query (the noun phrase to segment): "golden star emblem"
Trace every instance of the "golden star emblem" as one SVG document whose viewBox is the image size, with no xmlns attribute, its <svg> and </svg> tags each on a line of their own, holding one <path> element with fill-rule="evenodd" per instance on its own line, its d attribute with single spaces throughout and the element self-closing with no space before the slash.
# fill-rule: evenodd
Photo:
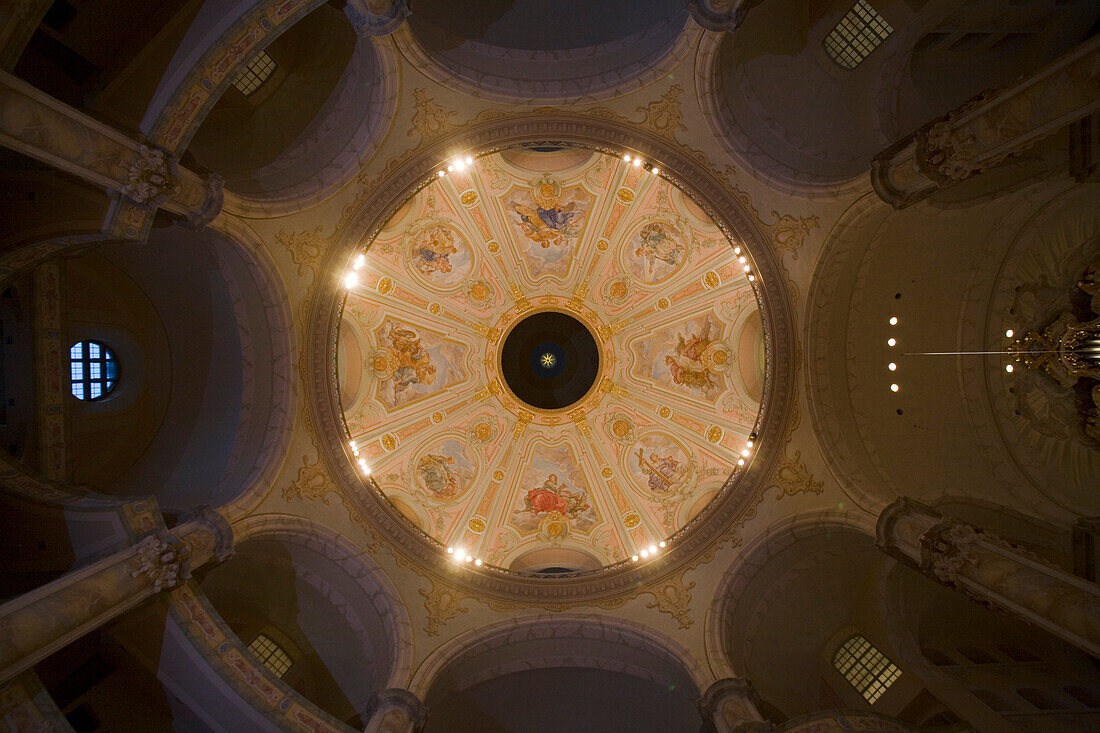
<svg viewBox="0 0 1100 733">
<path fill-rule="evenodd" d="M 546 353 L 541 356 L 541 365 L 545 368 L 551 368 L 556 364 L 556 359 L 554 355 L 550 353 Z"/>
</svg>

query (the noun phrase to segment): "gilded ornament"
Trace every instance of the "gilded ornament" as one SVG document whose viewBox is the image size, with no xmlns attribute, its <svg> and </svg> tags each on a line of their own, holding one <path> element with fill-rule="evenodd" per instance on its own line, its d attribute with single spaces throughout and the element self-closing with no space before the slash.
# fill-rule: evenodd
<svg viewBox="0 0 1100 733">
<path fill-rule="evenodd" d="M 484 532 L 487 526 L 485 519 L 479 516 L 475 516 L 470 519 L 468 523 L 468 528 L 472 531 L 479 534 Z"/>
<path fill-rule="evenodd" d="M 601 252 L 605 252 L 609 248 L 609 244 L 608 240 L 602 238 L 596 243 L 597 250 Z"/>
<path fill-rule="evenodd" d="M 501 469 L 496 469 L 493 474 L 493 480 L 499 482 L 503 481 L 505 477 L 505 472 Z"/>
<path fill-rule="evenodd" d="M 710 270 L 705 273 L 702 278 L 702 283 L 706 288 L 711 289 L 719 287 L 721 284 L 721 276 L 714 270 Z"/>
<path fill-rule="evenodd" d="M 440 303 L 432 302 L 428 307 L 428 311 L 433 315 L 439 315 L 443 309 Z"/>
<path fill-rule="evenodd" d="M 613 469 L 608 466 L 604 466 L 601 470 L 601 475 L 606 479 L 610 479 L 613 477 L 614 473 Z"/>
<path fill-rule="evenodd" d="M 623 523 L 626 528 L 631 529 L 637 527 L 640 523 L 640 516 L 636 513 L 629 513 L 623 517 Z"/>
<path fill-rule="evenodd" d="M 479 201 L 479 194 L 474 190 L 470 189 L 462 192 L 459 199 L 462 204 L 468 208 L 476 206 Z"/>
<path fill-rule="evenodd" d="M 431 415 L 431 419 L 432 423 L 437 424 L 442 422 L 445 418 L 445 414 L 440 411 L 436 411 Z"/>
<path fill-rule="evenodd" d="M 657 412 L 658 416 L 664 419 L 668 419 L 671 415 L 671 409 L 666 406 L 661 406 Z"/>
<path fill-rule="evenodd" d="M 626 206 L 633 202 L 635 198 L 635 191 L 626 187 L 621 187 L 616 192 L 616 199 L 621 205 Z"/>
<path fill-rule="evenodd" d="M 664 310 L 670 307 L 671 303 L 669 299 L 665 297 L 662 297 L 658 299 L 656 304 L 658 309 Z"/>
<path fill-rule="evenodd" d="M 721 442 L 724 436 L 724 430 L 719 426 L 711 426 L 706 433 L 707 440 L 713 444 L 717 444 Z"/>
<path fill-rule="evenodd" d="M 379 279 L 376 289 L 379 294 L 386 295 L 393 291 L 394 287 L 393 281 L 390 277 L 384 276 Z"/>
<path fill-rule="evenodd" d="M 380 443 L 385 451 L 390 452 L 396 448 L 398 444 L 398 439 L 391 433 L 386 433 L 381 436 Z"/>
</svg>

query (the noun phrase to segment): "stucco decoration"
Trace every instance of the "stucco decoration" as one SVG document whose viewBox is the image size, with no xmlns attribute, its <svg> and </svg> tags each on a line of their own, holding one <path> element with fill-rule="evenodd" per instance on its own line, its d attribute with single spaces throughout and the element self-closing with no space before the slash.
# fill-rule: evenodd
<svg viewBox="0 0 1100 733">
<path fill-rule="evenodd" d="M 615 564 L 671 535 L 686 524 L 726 482 L 751 438 L 760 412 L 759 391 L 745 383 L 764 379 L 763 349 L 744 347 L 745 325 L 760 312 L 740 251 L 697 206 L 661 176 L 606 154 L 567 146 L 516 147 L 480 158 L 424 187 L 394 215 L 367 249 L 344 305 L 339 350 L 362 355 L 358 362 L 341 357 L 339 380 L 346 427 L 382 491 L 402 514 L 441 544 L 506 569 L 524 557 L 523 566 L 580 570 Z M 576 402 L 558 409 L 539 409 L 518 399 L 501 372 L 501 349 L 508 332 L 527 315 L 552 310 L 576 318 L 598 342 L 599 364 L 594 385 Z"/>
</svg>

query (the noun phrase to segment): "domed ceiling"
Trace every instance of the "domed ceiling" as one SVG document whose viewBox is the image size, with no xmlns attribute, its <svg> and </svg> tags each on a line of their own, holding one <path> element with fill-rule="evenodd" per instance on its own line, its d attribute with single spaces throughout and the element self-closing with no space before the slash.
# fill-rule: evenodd
<svg viewBox="0 0 1100 733">
<path fill-rule="evenodd" d="M 470 159 L 422 189 L 399 209 L 361 257 L 343 308 L 337 355 L 341 407 L 356 451 L 378 486 L 402 514 L 445 547 L 490 566 L 531 571 L 594 569 L 626 560 L 675 534 L 719 492 L 750 445 L 759 414 L 764 380 L 764 349 L 760 310 L 741 252 L 690 199 L 647 166 L 579 148 L 527 147 Z"/>
</svg>

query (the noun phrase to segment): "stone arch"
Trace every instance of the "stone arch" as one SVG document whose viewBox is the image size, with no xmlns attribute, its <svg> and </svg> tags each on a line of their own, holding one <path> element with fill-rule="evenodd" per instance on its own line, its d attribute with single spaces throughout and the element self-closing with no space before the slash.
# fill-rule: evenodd
<svg viewBox="0 0 1100 733">
<path fill-rule="evenodd" d="M 340 621 L 344 633 L 361 645 L 360 650 L 324 648 L 322 658 L 360 713 L 364 712 L 374 690 L 406 686 L 411 672 L 412 628 L 406 609 L 395 586 L 361 548 L 336 532 L 302 518 L 285 515 L 261 514 L 248 517 L 233 526 L 237 552 L 260 562 L 290 562 L 294 577 L 320 602 L 322 598 Z M 216 571 L 234 564 L 232 559 L 210 573 L 202 583 L 205 589 Z M 223 592 L 207 592 L 216 608 Z M 314 641 L 324 638 L 319 628 L 308 631 Z M 268 552 L 280 547 L 288 549 L 286 555 Z M 360 665 L 349 667 L 350 662 L 360 657 Z"/>
<path fill-rule="evenodd" d="M 552 669 L 595 670 L 653 682 L 665 688 L 676 687 L 693 703 L 713 681 L 691 652 L 672 639 L 641 624 L 600 615 L 560 613 L 532 616 L 498 622 L 486 627 L 465 632 L 438 647 L 417 669 L 410 684 L 410 691 L 430 704 L 450 690 L 465 690 L 479 683 L 512 674 Z"/>
</svg>

